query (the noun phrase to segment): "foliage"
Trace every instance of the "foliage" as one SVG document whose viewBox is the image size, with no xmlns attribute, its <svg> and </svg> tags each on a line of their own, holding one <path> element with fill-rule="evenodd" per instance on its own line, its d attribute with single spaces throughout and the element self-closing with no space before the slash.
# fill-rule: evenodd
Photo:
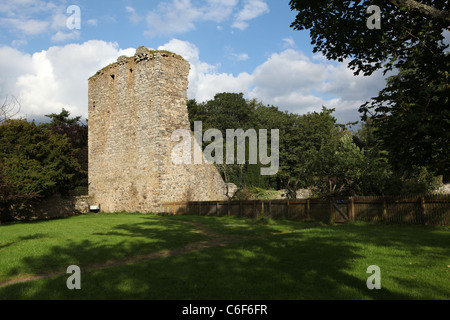
<svg viewBox="0 0 450 320">
<path fill-rule="evenodd" d="M 391 171 L 389 166 L 383 158 L 371 157 L 364 149 L 360 149 L 354 142 L 350 134 L 345 134 L 341 138 L 337 146 L 324 146 L 318 151 L 314 153 L 310 173 L 314 178 L 314 185 L 320 195 L 359 195 L 382 194 L 385 188 L 386 181 L 390 179 Z"/>
<path fill-rule="evenodd" d="M 88 182 L 88 125 L 80 122 L 81 116 L 78 116 L 73 118 L 69 118 L 70 112 L 63 108 L 61 113 L 47 115 L 52 121 L 48 124 L 43 125 L 49 129 L 54 133 L 67 137 L 76 158 L 81 168 L 81 170 L 75 174 L 73 179 L 72 188 L 78 190 L 84 190 L 80 193 L 86 193 Z"/>
<path fill-rule="evenodd" d="M 253 187 L 294 190 L 298 188 L 307 186 L 310 181 L 305 169 L 311 160 L 310 155 L 311 150 L 319 150 L 323 144 L 336 144 L 342 126 L 336 123 L 336 119 L 332 115 L 334 110 L 323 107 L 321 112 L 317 112 L 300 115 L 280 111 L 276 106 L 266 106 L 256 100 L 245 101 L 242 93 L 222 93 L 216 95 L 213 100 L 198 104 L 195 100 L 188 100 L 188 111 L 192 129 L 194 129 L 194 121 L 202 121 L 203 132 L 212 128 L 218 129 L 224 134 L 227 129 L 255 129 L 258 133 L 258 129 L 267 129 L 269 143 L 271 138 L 270 134 L 272 129 L 279 129 L 279 157 L 280 163 L 278 173 L 274 176 L 262 176 L 260 173 L 261 163 L 255 164 L 232 165 L 222 164 L 217 166 L 226 182 L 233 182 L 240 188 Z M 248 142 L 245 149 L 248 150 Z"/>
<path fill-rule="evenodd" d="M 377 128 L 375 135 L 380 147 L 388 151 L 393 166 L 399 171 L 408 173 L 414 171 L 415 167 L 426 166 L 430 172 L 440 175 L 450 176 L 450 120 L 450 53 L 442 55 L 435 60 L 429 61 L 419 54 L 412 57 L 410 61 L 401 68 L 398 75 L 390 77 L 386 88 L 381 91 L 377 97 L 359 109 L 363 114 L 365 119 L 371 119 L 373 125 Z"/>
<path fill-rule="evenodd" d="M 2 147 L 0 151 L 0 159 L 4 165 L 4 173 L 10 181 L 21 182 L 15 186 L 14 191 L 18 193 L 27 194 L 32 193 L 38 195 L 47 196 L 58 192 L 65 193 L 70 189 L 75 175 L 81 171 L 80 166 L 74 156 L 74 151 L 66 137 L 53 133 L 41 125 L 37 125 L 33 122 L 30 123 L 25 120 L 9 120 L 0 126 L 0 144 Z"/>
<path fill-rule="evenodd" d="M 310 30 L 314 52 L 322 52 L 328 59 L 342 61 L 350 59 L 349 67 L 359 74 L 369 75 L 379 69 L 399 72 L 388 79 L 387 86 L 379 95 L 360 107 L 363 121 L 371 120 L 372 135 L 370 145 L 371 152 L 384 150 L 398 180 L 405 182 L 416 173 L 416 168 L 424 166 L 429 174 L 444 175 L 444 180 L 450 173 L 450 107 L 449 103 L 450 89 L 449 83 L 450 55 L 446 51 L 449 47 L 443 42 L 445 30 L 450 30 L 450 3 L 445 0 L 432 1 L 428 0 L 419 2 L 414 0 L 334 1 L 323 0 L 319 1 L 291 0 L 290 5 L 292 10 L 297 10 L 298 14 L 291 26 L 297 30 Z M 382 12 L 380 29 L 369 29 L 366 23 L 369 16 L 366 12 L 370 5 L 378 5 Z"/>
<path fill-rule="evenodd" d="M 76 124 L 81 120 L 81 116 L 78 116 L 74 118 L 69 118 L 70 114 L 71 113 L 63 108 L 62 107 L 62 111 L 58 114 L 53 113 L 45 116 L 51 119 L 51 121 L 49 125 L 51 127 L 57 125 L 66 125 L 70 126 L 71 125 Z"/>
<path fill-rule="evenodd" d="M 412 52 L 423 49 L 423 54 L 432 55 L 437 52 L 443 52 L 445 46 L 442 41 L 444 29 L 449 29 L 450 23 L 401 4 L 407 1 L 368 0 L 360 1 L 339 1 L 319 0 L 315 1 L 301 0 L 290 0 L 291 10 L 299 11 L 294 22 L 290 25 L 296 30 L 310 30 L 311 42 L 314 46 L 314 52 L 322 52 L 329 60 L 337 60 L 341 62 L 345 59 L 351 59 L 349 66 L 357 75 L 361 72 L 368 76 L 378 69 L 392 70 L 397 64 L 402 64 L 408 60 Z M 366 24 L 369 16 L 366 12 L 370 5 L 378 5 L 382 11 L 381 18 L 381 29 L 369 29 Z M 450 7 L 448 0 L 426 0 L 421 3 L 431 5 L 448 16 Z"/>
<path fill-rule="evenodd" d="M 0 223 L 3 221 L 7 221 L 11 218 L 10 214 L 9 209 L 13 204 L 20 204 L 28 200 L 36 197 L 36 193 L 28 192 L 28 193 L 20 191 L 20 185 L 24 182 L 11 181 L 11 179 L 4 173 L 5 169 L 4 165 L 2 161 L 0 161 Z"/>
<path fill-rule="evenodd" d="M 242 93 L 217 93 L 213 99 L 203 103 L 198 103 L 194 100 L 188 100 L 188 112 L 192 130 L 194 130 L 194 121 L 202 121 L 202 133 L 209 129 L 218 129 L 224 136 L 227 129 L 242 129 L 245 131 L 255 127 L 254 117 L 253 116 L 254 110 L 251 105 L 245 100 Z M 216 165 L 226 182 L 234 183 L 240 188 L 248 184 L 265 184 L 259 174 L 259 166 L 246 163 L 242 165 L 240 164 L 231 165 L 225 163 Z M 204 148 L 209 142 L 204 142 Z M 224 151 L 226 142 L 224 138 Z M 258 171 L 257 175 L 253 174 Z"/>
<path fill-rule="evenodd" d="M 434 174 L 429 172 L 427 168 L 423 166 L 414 166 L 410 171 L 406 173 L 394 172 L 386 187 L 386 193 L 391 194 L 402 194 L 415 195 L 432 194 L 440 186 Z"/>
<path fill-rule="evenodd" d="M 279 192 L 275 190 L 268 190 L 258 187 L 245 187 L 242 189 L 238 190 L 234 198 L 234 200 L 265 200 L 278 199 L 279 197 Z"/>
</svg>

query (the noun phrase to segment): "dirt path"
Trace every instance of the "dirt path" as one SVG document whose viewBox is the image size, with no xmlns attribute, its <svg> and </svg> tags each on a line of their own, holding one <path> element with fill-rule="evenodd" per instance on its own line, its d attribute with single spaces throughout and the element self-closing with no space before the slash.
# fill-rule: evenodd
<svg viewBox="0 0 450 320">
<path fill-rule="evenodd" d="M 113 260 L 101 263 L 92 264 L 88 266 L 83 267 L 83 271 L 91 271 L 104 269 L 112 267 L 135 264 L 141 262 L 159 258 L 185 254 L 196 251 L 198 251 L 213 247 L 224 246 L 234 243 L 239 242 L 266 237 L 271 234 L 260 236 L 246 237 L 242 236 L 228 235 L 217 233 L 211 230 L 203 225 L 196 223 L 184 221 L 179 221 L 162 218 L 157 219 L 190 225 L 198 232 L 208 237 L 208 239 L 206 240 L 190 243 L 182 247 L 170 250 L 166 250 L 155 252 L 150 254 L 135 256 L 120 260 Z M 20 283 L 52 277 L 63 274 L 59 272 L 51 272 L 43 274 L 16 278 L 4 282 L 0 282 L 0 287 Z"/>
</svg>

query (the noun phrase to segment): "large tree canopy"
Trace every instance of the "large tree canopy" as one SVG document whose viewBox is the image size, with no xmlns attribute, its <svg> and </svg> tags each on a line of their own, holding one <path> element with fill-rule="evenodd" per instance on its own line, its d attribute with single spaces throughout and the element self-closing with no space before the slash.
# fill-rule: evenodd
<svg viewBox="0 0 450 320">
<path fill-rule="evenodd" d="M 357 74 L 361 72 L 368 76 L 378 69 L 395 70 L 396 74 L 388 79 L 387 86 L 373 99 L 359 108 L 364 120 L 371 118 L 375 136 L 381 148 L 389 152 L 390 161 L 396 169 L 405 172 L 413 172 L 414 168 L 425 166 L 431 173 L 450 176 L 450 158 L 448 147 L 450 140 L 450 106 L 449 102 L 450 90 L 450 56 L 447 50 L 449 46 L 444 43 L 444 30 L 450 30 L 450 2 L 446 0 L 427 0 L 423 1 L 407 0 L 341 1 L 321 0 L 312 2 L 304 0 L 291 0 L 291 9 L 300 11 L 291 26 L 296 30 L 309 29 L 315 52 L 321 52 L 329 59 L 341 61 L 350 59 L 349 67 Z M 370 29 L 367 24 L 370 13 L 366 10 L 374 4 L 381 9 L 379 29 Z"/>
<path fill-rule="evenodd" d="M 358 75 L 361 71 L 366 75 L 370 75 L 376 70 L 383 68 L 390 70 L 397 64 L 401 64 L 408 60 L 410 55 L 417 47 L 421 48 L 423 54 L 432 56 L 443 52 L 446 47 L 443 43 L 443 31 L 450 28 L 450 2 L 446 0 L 428 0 L 419 2 L 412 0 L 386 0 L 346 1 L 318 0 L 314 1 L 304 0 L 291 0 L 290 5 L 292 10 L 298 11 L 297 17 L 290 26 L 297 30 L 310 30 L 314 52 L 322 52 L 328 59 L 342 61 L 348 58 L 352 60 L 349 65 Z M 366 22 L 370 16 L 366 10 L 372 5 L 377 5 L 381 10 L 381 29 L 369 29 Z"/>
</svg>

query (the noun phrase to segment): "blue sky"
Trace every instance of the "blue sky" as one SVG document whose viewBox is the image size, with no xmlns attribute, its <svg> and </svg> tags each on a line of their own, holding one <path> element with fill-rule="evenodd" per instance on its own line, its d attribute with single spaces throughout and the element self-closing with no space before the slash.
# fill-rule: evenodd
<svg viewBox="0 0 450 320">
<path fill-rule="evenodd" d="M 376 73 L 370 77 L 354 76 L 347 66 L 348 61 L 337 63 L 329 61 L 319 54 L 313 54 L 308 31 L 295 31 L 290 26 L 296 14 L 290 10 L 289 1 L 271 0 L 166 0 L 152 1 L 134 0 L 56 1 L 28 0 L 10 1 L 0 0 L 0 99 L 14 96 L 21 105 L 21 116 L 42 120 L 44 114 L 61 111 L 62 107 L 71 111 L 72 115 L 87 116 L 87 79 L 101 68 L 117 59 L 121 55 L 133 55 L 136 48 L 142 45 L 154 49 L 166 49 L 181 55 L 191 63 L 188 97 L 203 101 L 210 99 L 218 92 L 243 92 L 248 99 L 256 98 L 266 104 L 272 104 L 284 110 L 301 114 L 320 110 L 322 106 L 336 109 L 335 115 L 341 123 L 359 120 L 358 106 L 377 94 L 385 85 L 385 80 L 381 73 Z M 80 8 L 80 29 L 69 29 L 66 23 L 76 12 L 67 10 L 72 4 Z"/>
</svg>

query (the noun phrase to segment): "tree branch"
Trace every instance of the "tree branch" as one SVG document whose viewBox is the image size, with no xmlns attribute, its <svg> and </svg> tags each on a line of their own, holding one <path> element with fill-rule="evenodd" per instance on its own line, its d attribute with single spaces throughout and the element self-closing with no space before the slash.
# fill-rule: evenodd
<svg viewBox="0 0 450 320">
<path fill-rule="evenodd" d="M 450 26 L 450 12 L 437 9 L 436 8 L 419 2 L 414 0 L 389 0 L 392 4 L 398 7 L 406 7 L 412 11 L 417 11 L 423 14 L 427 17 L 444 23 L 448 26 Z"/>
</svg>

